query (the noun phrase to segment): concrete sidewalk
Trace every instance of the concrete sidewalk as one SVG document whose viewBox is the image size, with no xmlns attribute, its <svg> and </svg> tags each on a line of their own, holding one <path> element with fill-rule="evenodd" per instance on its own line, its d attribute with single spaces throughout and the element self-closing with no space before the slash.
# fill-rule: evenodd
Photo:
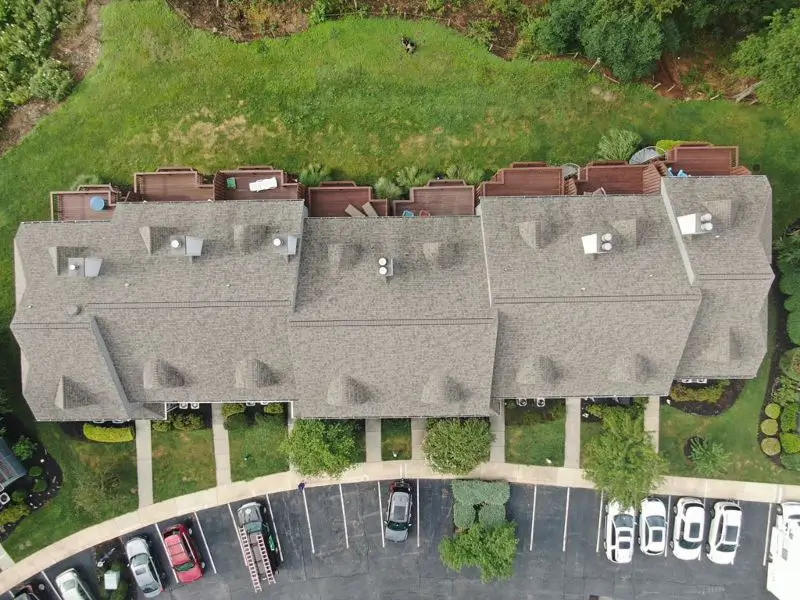
<svg viewBox="0 0 800 600">
<path fill-rule="evenodd" d="M 226 485 L 231 483 L 230 453 L 228 432 L 224 425 L 224 418 L 222 414 L 222 404 L 216 403 L 212 405 L 212 427 L 215 461 L 217 486 Z"/>
<path fill-rule="evenodd" d="M 659 451 L 660 423 L 660 396 L 650 396 L 645 412 L 644 419 L 644 428 L 646 432 L 650 434 L 655 450 Z"/>
<path fill-rule="evenodd" d="M 424 460 L 424 455 L 422 447 L 426 429 L 426 419 L 422 418 L 418 418 L 416 419 L 411 419 L 411 429 L 412 451 L 412 460 Z"/>
<path fill-rule="evenodd" d="M 142 508 L 152 505 L 154 501 L 153 492 L 152 446 L 151 437 L 151 422 L 148 420 L 135 420 L 136 434 L 137 479 L 137 486 L 139 502 L 139 507 Z"/>
<path fill-rule="evenodd" d="M 566 405 L 567 410 L 566 415 L 565 432 L 564 453 L 564 467 L 577 469 L 580 465 L 581 435 L 581 411 L 580 398 L 566 398 Z"/>
<path fill-rule="evenodd" d="M 490 422 L 490 430 L 493 435 L 493 440 L 490 452 L 490 462 L 495 463 L 503 463 L 506 461 L 505 450 L 505 431 L 506 427 L 505 420 L 505 403 L 501 400 L 492 402 L 492 407 L 497 414 L 489 418 Z"/>
<path fill-rule="evenodd" d="M 366 462 L 378 462 L 382 460 L 382 451 L 381 447 L 382 441 L 381 419 L 365 419 L 365 426 Z"/>
</svg>

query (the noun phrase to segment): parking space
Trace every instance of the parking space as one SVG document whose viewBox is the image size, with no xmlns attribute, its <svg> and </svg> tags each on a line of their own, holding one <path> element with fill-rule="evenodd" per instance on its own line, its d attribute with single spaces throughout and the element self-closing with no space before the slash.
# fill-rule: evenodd
<svg viewBox="0 0 800 600">
<path fill-rule="evenodd" d="M 55 586 L 57 576 L 65 571 L 69 569 L 75 569 L 81 580 L 88 589 L 90 593 L 97 595 L 99 592 L 99 587 L 96 575 L 96 559 L 94 550 L 90 549 L 78 553 L 65 560 L 53 565 L 40 574 L 40 579 L 43 579 L 51 595 L 56 598 L 60 598 L 53 586 Z"/>
</svg>

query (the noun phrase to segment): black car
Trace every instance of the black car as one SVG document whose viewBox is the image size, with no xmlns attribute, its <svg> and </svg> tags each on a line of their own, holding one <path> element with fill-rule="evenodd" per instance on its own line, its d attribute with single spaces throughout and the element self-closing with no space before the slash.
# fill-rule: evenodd
<svg viewBox="0 0 800 600">
<path fill-rule="evenodd" d="M 411 484 L 403 480 L 390 483 L 389 495 L 386 518 L 384 522 L 385 526 L 385 538 L 390 541 L 395 542 L 402 542 L 406 540 L 412 526 L 413 502 L 413 490 Z"/>
</svg>

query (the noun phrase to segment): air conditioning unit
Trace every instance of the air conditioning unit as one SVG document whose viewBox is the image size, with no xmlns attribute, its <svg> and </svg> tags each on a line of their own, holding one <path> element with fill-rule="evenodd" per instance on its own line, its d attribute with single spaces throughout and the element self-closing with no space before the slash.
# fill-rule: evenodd
<svg viewBox="0 0 800 600">
<path fill-rule="evenodd" d="M 196 410 L 200 408 L 200 403 L 190 403 L 190 408 Z"/>
<path fill-rule="evenodd" d="M 245 405 L 249 407 L 257 406 L 256 405 L 257 403 L 255 402 L 245 402 Z"/>
<path fill-rule="evenodd" d="M 518 398 L 517 400 L 516 398 L 516 405 L 520 407 L 524 407 L 527 406 L 528 402 L 527 399 L 522 398 Z"/>
<path fill-rule="evenodd" d="M 271 404 L 267 401 L 260 401 L 259 404 L 263 406 L 265 406 L 269 404 Z"/>
<path fill-rule="evenodd" d="M 189 408 L 189 404 L 184 402 L 185 403 L 179 403 L 179 408 L 184 410 Z"/>
<path fill-rule="evenodd" d="M 544 408 L 546 404 L 546 402 L 545 398 L 536 398 L 535 400 L 537 408 Z"/>
</svg>

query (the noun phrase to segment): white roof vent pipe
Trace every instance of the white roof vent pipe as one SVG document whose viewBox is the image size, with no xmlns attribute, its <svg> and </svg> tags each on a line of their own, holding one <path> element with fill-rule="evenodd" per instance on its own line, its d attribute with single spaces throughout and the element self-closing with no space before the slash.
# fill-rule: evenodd
<svg viewBox="0 0 800 600">
<path fill-rule="evenodd" d="M 714 227 L 712 221 L 713 216 L 709 213 L 693 213 L 687 215 L 679 216 L 677 220 L 682 235 L 697 235 L 710 232 Z"/>
<path fill-rule="evenodd" d="M 378 274 L 384 278 L 387 282 L 393 275 L 393 260 L 389 258 L 383 257 L 378 258 Z"/>
<path fill-rule="evenodd" d="M 298 236 L 292 235 L 280 235 L 272 238 L 272 244 L 276 252 L 288 261 L 290 257 L 296 255 L 298 250 Z"/>
<path fill-rule="evenodd" d="M 584 253 L 588 255 L 595 255 L 610 252 L 613 248 L 613 236 L 609 233 L 605 233 L 603 234 L 592 234 L 580 237 L 582 244 Z"/>
</svg>

